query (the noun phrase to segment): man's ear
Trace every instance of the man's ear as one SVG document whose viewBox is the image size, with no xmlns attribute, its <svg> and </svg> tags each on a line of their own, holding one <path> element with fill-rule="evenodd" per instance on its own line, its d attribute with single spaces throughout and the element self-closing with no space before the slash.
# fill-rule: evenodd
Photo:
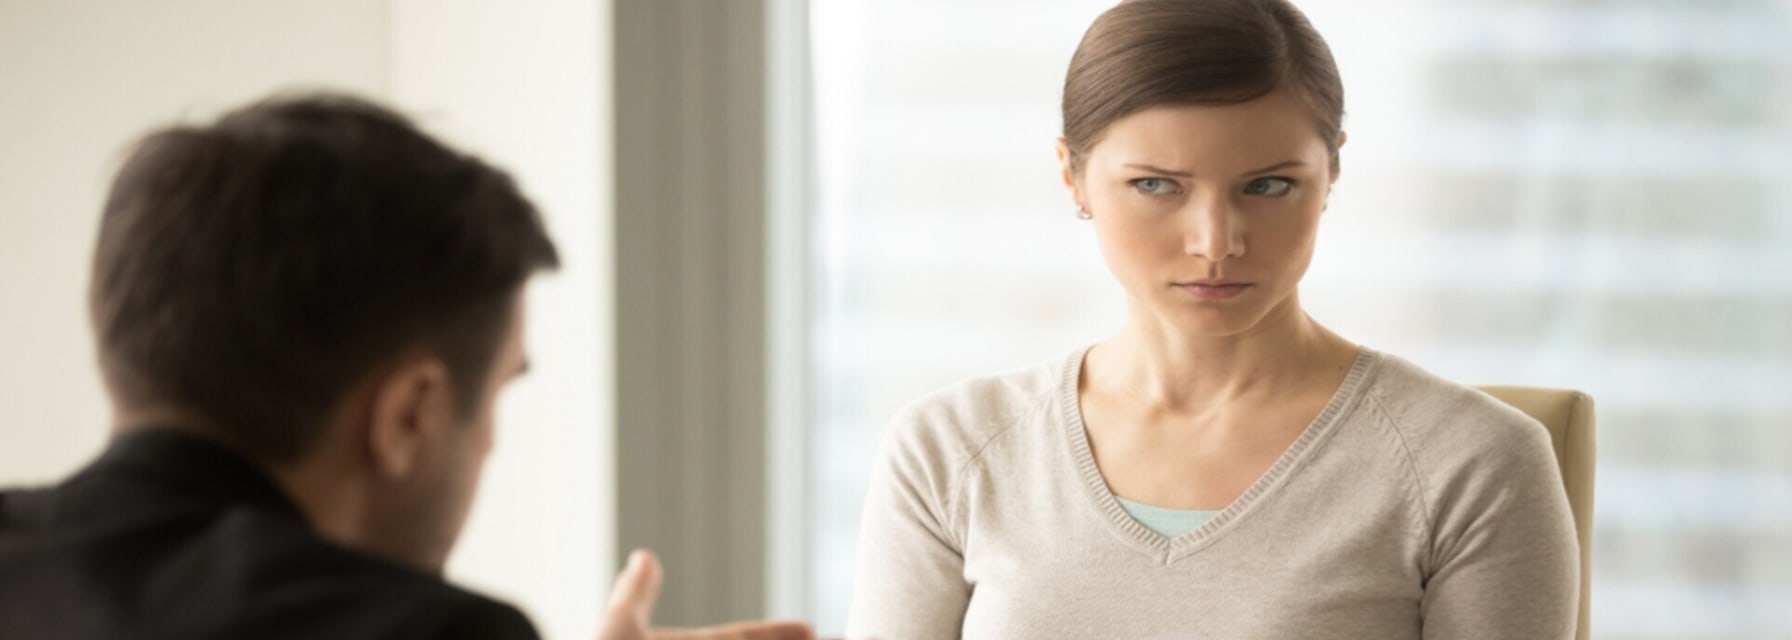
<svg viewBox="0 0 1792 640">
<path fill-rule="evenodd" d="M 412 475 L 433 438 L 439 438 L 445 428 L 451 428 L 454 416 L 452 391 L 446 365 L 434 358 L 422 358 L 408 361 L 390 370 L 375 383 L 366 443 L 376 473 L 390 480 L 401 480 Z"/>
</svg>

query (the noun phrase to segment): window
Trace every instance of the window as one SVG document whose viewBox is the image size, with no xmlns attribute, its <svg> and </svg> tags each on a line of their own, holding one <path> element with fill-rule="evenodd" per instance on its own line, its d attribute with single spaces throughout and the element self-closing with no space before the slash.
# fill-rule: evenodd
<svg viewBox="0 0 1792 640">
<path fill-rule="evenodd" d="M 1457 381 L 1573 387 L 1597 400 L 1600 436 L 1592 619 L 1597 638 L 1787 637 L 1792 631 L 1792 414 L 1792 127 L 1792 6 L 1772 0 L 1526 1 L 1309 0 L 1298 2 L 1331 44 L 1345 78 L 1351 140 L 1303 295 L 1310 313 L 1349 338 L 1403 356 Z M 1061 355 L 1110 334 L 1122 320 L 1122 298 L 1057 180 L 1052 148 L 1062 74 L 1084 27 L 1112 2 L 1088 0 L 831 0 L 810 4 L 818 183 L 815 211 L 814 418 L 811 428 L 811 610 L 824 632 L 843 629 L 864 478 L 887 419 L 897 408 L 932 388 Z"/>
</svg>

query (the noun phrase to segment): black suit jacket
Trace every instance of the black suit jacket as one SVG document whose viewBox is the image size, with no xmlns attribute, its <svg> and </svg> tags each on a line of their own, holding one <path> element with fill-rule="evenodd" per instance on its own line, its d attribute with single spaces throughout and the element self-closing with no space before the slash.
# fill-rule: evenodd
<svg viewBox="0 0 1792 640">
<path fill-rule="evenodd" d="M 283 638 L 453 638 L 536 639 L 532 626 L 516 609 L 445 583 L 441 578 L 321 539 L 279 487 L 251 464 L 216 446 L 171 431 L 140 431 L 117 438 L 97 461 L 55 488 L 0 492 L 0 640 Z"/>
</svg>

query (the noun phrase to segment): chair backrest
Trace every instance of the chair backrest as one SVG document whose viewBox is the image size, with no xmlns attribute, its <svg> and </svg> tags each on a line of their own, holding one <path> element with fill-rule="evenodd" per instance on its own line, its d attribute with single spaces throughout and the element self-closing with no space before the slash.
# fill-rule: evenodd
<svg viewBox="0 0 1792 640">
<path fill-rule="evenodd" d="M 1590 582 L 1590 564 L 1592 541 L 1595 458 L 1593 400 L 1585 393 L 1569 390 L 1511 386 L 1479 386 L 1480 390 L 1534 418 L 1548 429 L 1552 440 L 1576 526 L 1580 553 L 1580 595 L 1577 640 L 1589 639 Z"/>
</svg>

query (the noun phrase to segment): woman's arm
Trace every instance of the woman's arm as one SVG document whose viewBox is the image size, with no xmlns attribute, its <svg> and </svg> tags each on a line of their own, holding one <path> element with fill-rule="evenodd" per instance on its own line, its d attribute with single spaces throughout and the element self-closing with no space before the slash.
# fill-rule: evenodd
<svg viewBox="0 0 1792 640">
<path fill-rule="evenodd" d="M 961 521 L 951 509 L 956 471 L 948 448 L 916 419 L 899 417 L 892 425 L 871 478 L 865 502 L 847 633 L 850 638 L 879 638 L 885 640 L 958 637 L 971 591 L 963 576 Z"/>
<path fill-rule="evenodd" d="M 1540 425 L 1526 423 L 1519 429 L 1496 429 L 1502 442 L 1448 476 L 1431 478 L 1437 506 L 1432 538 L 1432 563 L 1421 607 L 1426 639 L 1570 639 L 1574 637 L 1579 595 L 1578 547 L 1573 520 L 1549 436 Z"/>
</svg>

